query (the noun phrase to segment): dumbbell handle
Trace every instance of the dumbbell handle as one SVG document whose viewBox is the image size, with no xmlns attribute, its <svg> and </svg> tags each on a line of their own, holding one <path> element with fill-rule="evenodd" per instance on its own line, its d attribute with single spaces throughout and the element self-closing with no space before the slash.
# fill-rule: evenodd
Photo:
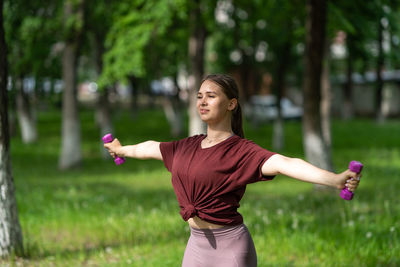
<svg viewBox="0 0 400 267">
<path fill-rule="evenodd" d="M 349 165 L 349 168 L 350 170 L 359 174 L 362 171 L 363 165 L 361 162 L 355 161 L 351 161 Z M 340 196 L 345 200 L 352 200 L 354 193 L 348 190 L 348 188 L 345 188 L 341 191 Z"/>
<path fill-rule="evenodd" d="M 102 139 L 104 143 L 109 143 L 113 141 L 114 139 L 111 133 L 107 134 L 102 138 Z M 117 157 L 119 156 L 115 157 L 114 161 L 116 165 L 120 165 L 124 163 L 126 161 L 124 157 Z"/>
</svg>

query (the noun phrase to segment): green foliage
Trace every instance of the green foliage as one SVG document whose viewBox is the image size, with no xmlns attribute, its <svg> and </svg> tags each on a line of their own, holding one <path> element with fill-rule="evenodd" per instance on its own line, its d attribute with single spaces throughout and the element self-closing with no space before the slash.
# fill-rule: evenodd
<svg viewBox="0 0 400 267">
<path fill-rule="evenodd" d="M 54 1 L 44 6 L 41 1 L 28 1 L 21 0 L 17 1 L 5 1 L 4 14 L 6 38 L 9 52 L 8 59 L 10 70 L 10 76 L 17 78 L 31 75 L 39 78 L 48 77 L 54 78 L 60 76 L 60 67 L 59 52 L 55 51 L 53 46 L 57 41 L 57 31 L 61 24 L 56 18 L 58 11 L 60 1 Z"/>
<path fill-rule="evenodd" d="M 378 37 L 378 28 L 380 23 L 383 27 L 384 34 L 391 40 L 384 40 L 390 47 L 389 51 L 384 49 L 385 58 L 387 58 L 386 63 L 386 68 L 389 69 L 392 67 L 397 66 L 399 57 L 397 51 L 400 44 L 392 41 L 394 36 L 398 36 L 400 32 L 398 26 L 399 1 L 384 1 L 380 0 L 368 1 L 329 1 L 328 27 L 330 39 L 334 38 L 337 31 L 344 31 L 347 35 L 346 40 L 347 54 L 351 55 L 354 66 L 354 71 L 361 72 L 376 68 L 376 59 L 378 55 L 377 49 Z"/>
<path fill-rule="evenodd" d="M 24 76 L 33 76 L 39 79 L 59 79 L 61 75 L 61 59 L 63 44 L 67 39 L 76 37 L 73 33 L 85 26 L 87 30 L 84 41 L 80 62 L 79 73 L 80 80 L 99 78 L 99 88 L 132 78 L 147 81 L 167 76 L 175 76 L 180 69 L 188 69 L 189 8 L 196 2 L 181 0 L 154 0 L 86 1 L 85 25 L 81 17 L 74 15 L 67 17 L 67 26 L 63 29 L 64 5 L 69 2 L 75 9 L 81 1 L 48 1 L 44 4 L 38 0 L 6 0 L 4 8 L 5 29 L 9 52 L 10 74 L 14 79 Z M 229 72 L 233 70 L 247 71 L 253 73 L 274 73 L 279 61 L 286 52 L 290 53 L 289 75 L 297 75 L 301 81 L 304 34 L 305 6 L 303 1 L 252 0 L 222 1 L 202 0 L 199 3 L 207 30 L 206 62 L 206 72 Z M 399 0 L 350 1 L 339 0 L 328 2 L 328 37 L 331 41 L 339 29 L 346 32 L 348 37 L 348 51 L 353 55 L 354 70 L 360 72 L 375 68 L 376 52 L 377 27 L 380 21 L 385 23 L 385 38 L 389 38 L 390 50 L 386 52 L 386 69 L 394 69 L 400 66 L 400 55 L 397 51 L 400 45 L 399 32 Z M 215 20 L 216 6 L 220 9 L 222 5 L 228 20 L 222 23 Z M 337 64 L 332 60 L 335 65 L 331 72 L 342 74 L 346 68 L 340 60 Z M 234 51 L 239 52 L 242 57 L 239 61 L 233 62 L 230 55 Z M 265 49 L 264 59 L 256 59 L 257 51 Z M 289 39 L 291 44 L 290 49 L 281 50 Z M 102 70 L 97 70 L 100 57 L 104 66 Z M 102 48 L 99 54 L 93 54 L 99 44 Z"/>
<path fill-rule="evenodd" d="M 208 58 L 212 58 L 208 63 L 208 69 L 212 72 L 226 72 L 227 70 L 240 69 L 244 72 L 250 69 L 252 73 L 262 73 L 266 72 L 275 73 L 279 61 L 284 53 L 289 53 L 291 60 L 290 66 L 293 72 L 296 67 L 301 61 L 294 48 L 299 44 L 304 43 L 304 26 L 305 14 L 304 3 L 300 1 L 283 2 L 281 1 L 234 1 L 232 6 L 223 7 L 219 7 L 228 18 L 223 22 L 217 23 L 217 27 L 211 34 L 209 44 L 210 49 Z M 240 54 L 240 60 L 234 61 L 231 58 L 231 52 L 235 51 Z M 288 41 L 291 45 L 289 50 L 284 50 L 285 45 Z M 260 58 L 259 54 L 264 54 Z"/>
<path fill-rule="evenodd" d="M 111 159 L 105 162 L 101 158 L 101 140 L 91 112 L 86 111 L 81 114 L 84 162 L 82 169 L 60 172 L 57 168 L 61 114 L 56 112 L 39 113 L 38 122 L 40 141 L 34 145 L 23 145 L 18 138 L 11 139 L 11 150 L 19 213 L 28 257 L 0 262 L 2 265 L 55 266 L 179 266 L 189 234 L 189 229 L 179 216 L 179 208 L 170 181 L 170 175 L 161 162 L 128 159 L 123 166 L 115 166 Z M 389 121 L 381 126 L 365 119 L 346 122 L 338 121 L 333 122 L 333 158 L 338 171 L 345 170 L 350 160 L 361 160 L 365 165 L 362 181 L 353 201 L 347 202 L 338 197 L 338 193 L 315 192 L 312 185 L 279 176 L 272 181 L 249 185 L 240 209 L 252 235 L 257 249 L 259 266 L 398 266 L 400 262 L 400 205 L 398 195 L 400 166 L 399 139 L 397 134 L 400 130 L 399 121 Z M 171 140 L 167 124 L 161 111 L 142 111 L 133 122 L 128 111 L 115 114 L 116 135 L 124 145 L 151 139 L 165 141 Z M 283 154 L 295 157 L 302 157 L 301 124 L 297 122 L 288 122 L 285 126 L 287 145 Z M 264 125 L 257 129 L 245 124 L 246 136 L 266 148 L 270 147 L 272 125 Z"/>
<path fill-rule="evenodd" d="M 149 54 L 158 55 L 167 52 L 163 50 L 146 51 L 148 47 L 151 46 L 151 42 L 167 44 L 169 39 L 167 30 L 173 23 L 173 18 L 179 18 L 179 16 L 184 16 L 184 1 L 128 1 L 121 4 L 121 9 L 114 16 L 113 24 L 107 37 L 106 45 L 107 51 L 104 57 L 104 70 L 100 80 L 100 84 L 108 84 L 126 79 L 130 76 L 139 77 L 144 77 L 146 74 L 151 76 L 151 70 L 147 69 Z M 128 10 L 123 8 L 128 3 L 131 4 Z M 184 24 L 174 25 L 179 27 Z"/>
<path fill-rule="evenodd" d="M 83 19 L 81 15 L 81 14 L 74 13 L 70 15 L 65 19 L 64 30 L 64 40 L 73 40 L 75 37 L 77 32 L 79 32 L 83 30 Z"/>
</svg>

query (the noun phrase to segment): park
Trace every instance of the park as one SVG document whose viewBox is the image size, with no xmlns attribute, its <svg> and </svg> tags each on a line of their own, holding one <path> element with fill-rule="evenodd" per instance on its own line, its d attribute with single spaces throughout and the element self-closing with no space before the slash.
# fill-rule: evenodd
<svg viewBox="0 0 400 267">
<path fill-rule="evenodd" d="M 180 266 L 190 232 L 189 225 L 180 218 L 178 201 L 171 183 L 171 176 L 162 161 L 127 158 L 125 163 L 116 165 L 103 146 L 102 136 L 111 133 L 126 145 L 152 140 L 167 142 L 205 133 L 206 129 L 196 111 L 196 96 L 205 75 L 212 73 L 227 73 L 238 82 L 245 138 L 271 151 L 308 161 L 321 168 L 337 173 L 345 171 L 353 159 L 364 164 L 360 183 L 351 201 L 341 199 L 339 190 L 302 182 L 280 175 L 271 181 L 248 184 L 239 209 L 254 241 L 259 266 L 400 266 L 400 201 L 397 193 L 400 188 L 400 27 L 400 3 L 396 1 L 231 1 L 137 0 L 115 1 L 53 1 L 45 6 L 39 1 L 0 0 L 0 257 L 0 266 Z M 255 102 L 265 99 L 273 100 L 274 116 L 266 119 L 267 113 L 261 109 L 255 113 Z M 285 100 L 299 109 L 294 117 L 285 117 Z"/>
</svg>

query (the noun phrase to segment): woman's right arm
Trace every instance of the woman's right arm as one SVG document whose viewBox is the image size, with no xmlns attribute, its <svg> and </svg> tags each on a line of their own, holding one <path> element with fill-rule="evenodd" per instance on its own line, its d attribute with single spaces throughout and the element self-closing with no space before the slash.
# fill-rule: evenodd
<svg viewBox="0 0 400 267">
<path fill-rule="evenodd" d="M 152 159 L 163 160 L 162 155 L 160 149 L 160 142 L 152 141 L 147 141 L 134 145 L 130 145 L 122 146 L 118 139 L 114 139 L 111 143 L 104 144 L 104 146 L 109 152 L 111 156 L 115 158 L 116 156 L 123 157 L 127 157 L 139 159 Z"/>
</svg>

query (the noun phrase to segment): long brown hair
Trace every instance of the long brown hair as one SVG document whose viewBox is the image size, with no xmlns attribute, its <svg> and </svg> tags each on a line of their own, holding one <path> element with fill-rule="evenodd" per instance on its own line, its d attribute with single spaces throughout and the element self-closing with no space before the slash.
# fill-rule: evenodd
<svg viewBox="0 0 400 267">
<path fill-rule="evenodd" d="M 225 95 L 230 99 L 237 98 L 237 106 L 232 112 L 231 126 L 234 133 L 244 139 L 244 135 L 242 123 L 242 114 L 241 107 L 239 103 L 239 92 L 238 87 L 235 81 L 231 76 L 224 74 L 210 74 L 203 79 L 202 83 L 207 80 L 215 83 L 221 87 Z"/>
</svg>

